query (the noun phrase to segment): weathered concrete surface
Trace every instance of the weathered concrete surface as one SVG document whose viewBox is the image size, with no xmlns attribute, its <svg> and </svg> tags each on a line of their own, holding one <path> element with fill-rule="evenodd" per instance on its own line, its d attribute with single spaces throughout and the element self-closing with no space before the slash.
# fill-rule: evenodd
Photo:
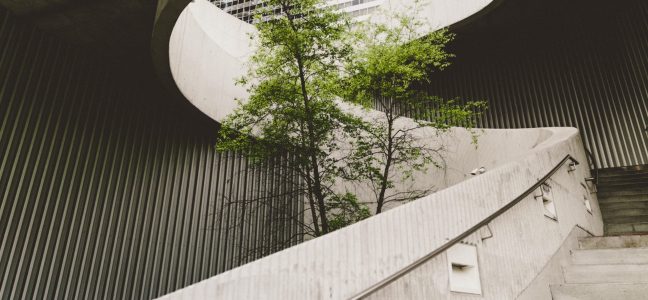
<svg viewBox="0 0 648 300">
<path fill-rule="evenodd" d="M 628 235 L 624 236 L 616 236 L 594 237 L 590 237 L 579 239 L 580 249 L 595 249 L 618 248 L 627 248 L 644 247 L 648 247 L 648 235 Z"/>
<path fill-rule="evenodd" d="M 579 248 L 578 239 L 584 237 L 590 237 L 589 233 L 578 227 L 575 227 L 558 250 L 553 255 L 543 268 L 533 280 L 520 294 L 516 299 L 519 300 L 529 300 L 552 299 L 552 292 L 549 286 L 565 283 L 564 279 L 563 266 L 570 264 L 572 259 L 571 252 Z"/>
<path fill-rule="evenodd" d="M 643 247 L 648 245 L 648 236 L 614 236 L 610 237 L 588 237 L 580 239 L 580 249 L 572 251 L 572 260 L 563 264 L 564 276 L 564 281 L 550 286 L 553 299 L 563 300 L 574 299 L 592 300 L 601 299 L 645 299 L 648 294 L 648 248 Z"/>
<path fill-rule="evenodd" d="M 177 86 L 173 79 L 170 67 L 169 48 L 171 35 L 173 30 L 180 15 L 192 0 L 158 0 L 151 39 L 151 56 L 157 75 L 170 90 L 175 93 L 180 94 Z"/>
<path fill-rule="evenodd" d="M 556 285 L 551 287 L 554 300 L 609 300 L 613 299 L 634 300 L 645 300 L 648 294 L 648 284 L 625 284 L 606 283 L 602 284 L 570 284 Z"/>
<path fill-rule="evenodd" d="M 518 298 L 531 300 L 540 299 L 580 299 L 584 300 L 609 299 L 645 299 L 648 292 L 648 282 L 645 282 L 645 273 L 648 268 L 648 249 L 643 246 L 648 246 L 646 237 L 634 236 L 591 237 L 586 234 L 579 234 L 578 241 L 576 235 L 572 234 L 566 239 L 565 243 L 534 281 Z"/>
<path fill-rule="evenodd" d="M 574 265 L 565 267 L 565 279 L 567 283 L 648 283 L 648 266 L 641 264 L 599 264 L 595 265 Z"/>
<path fill-rule="evenodd" d="M 478 222 L 524 191 L 568 153 L 585 162 L 586 157 L 576 129 L 548 129 L 551 135 L 521 158 L 434 194 L 391 210 L 328 235 L 315 239 L 167 295 L 163 299 L 194 299 L 211 298 L 234 299 L 342 299 L 347 298 L 402 268 Z M 584 209 L 581 183 L 589 174 L 587 167 L 581 164 L 575 172 L 568 172 L 566 166 L 550 180 L 558 215 L 558 222 L 544 217 L 542 204 L 531 196 L 490 224 L 490 230 L 484 229 L 466 241 L 478 247 L 484 299 L 512 299 L 518 296 L 541 272 L 577 225 L 595 234 L 602 234 L 602 220 L 594 197 L 592 215 Z M 420 298 L 465 298 L 474 297 L 449 292 L 445 256 L 441 255 L 418 268 L 372 296 L 377 299 Z"/>
<path fill-rule="evenodd" d="M 175 83 L 188 101 L 213 119 L 220 122 L 238 106 L 236 99 L 247 99 L 246 87 L 234 85 L 235 80 L 246 73 L 244 64 L 253 52 L 248 35 L 255 32 L 254 27 L 226 13 L 207 1 L 201 0 L 192 3 L 182 12 L 172 32 L 168 47 L 168 55 L 166 59 L 170 62 L 170 68 Z"/>
<path fill-rule="evenodd" d="M 647 264 L 648 268 L 648 248 L 622 248 L 620 249 L 589 249 L 575 250 L 572 254 L 572 262 L 576 264 Z"/>
</svg>

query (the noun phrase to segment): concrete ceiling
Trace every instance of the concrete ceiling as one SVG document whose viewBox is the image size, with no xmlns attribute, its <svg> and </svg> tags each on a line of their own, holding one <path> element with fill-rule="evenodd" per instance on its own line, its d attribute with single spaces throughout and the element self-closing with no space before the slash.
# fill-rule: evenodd
<svg viewBox="0 0 648 300">
<path fill-rule="evenodd" d="M 0 0 L 0 4 L 8 9 L 23 20 L 36 26 L 44 31 L 77 45 L 85 47 L 90 51 L 94 51 L 108 59 L 129 62 L 145 59 L 150 60 L 150 41 L 157 0 Z"/>
</svg>

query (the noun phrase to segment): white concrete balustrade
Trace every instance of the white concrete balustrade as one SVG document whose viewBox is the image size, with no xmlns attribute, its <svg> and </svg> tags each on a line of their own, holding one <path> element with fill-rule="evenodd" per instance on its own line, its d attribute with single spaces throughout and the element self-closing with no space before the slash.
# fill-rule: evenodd
<svg viewBox="0 0 648 300">
<path fill-rule="evenodd" d="M 577 130 L 569 128 L 548 128 L 523 131 L 546 131 L 552 134 L 522 157 L 496 167 L 485 173 L 413 202 L 398 207 L 343 229 L 280 252 L 198 283 L 164 297 L 163 299 L 346 299 L 415 261 L 485 218 L 519 195 L 543 176 L 566 155 L 570 154 L 580 161 L 587 162 Z M 493 299 L 514 299 L 531 283 L 563 243 L 576 225 L 595 235 L 602 235 L 602 222 L 596 199 L 580 185 L 590 172 L 584 163 L 571 173 L 566 165 L 549 182 L 556 205 L 557 221 L 544 216 L 542 203 L 530 196 L 490 224 L 490 230 L 485 228 L 466 241 L 477 245 L 483 294 L 478 298 Z M 476 296 L 450 292 L 445 255 L 440 255 L 371 297 L 379 299 L 402 299 L 473 298 Z M 592 213 L 588 212 L 583 202 L 583 196 L 592 197 Z M 516 148 L 507 146 L 504 140 L 500 140 L 501 150 Z"/>
</svg>

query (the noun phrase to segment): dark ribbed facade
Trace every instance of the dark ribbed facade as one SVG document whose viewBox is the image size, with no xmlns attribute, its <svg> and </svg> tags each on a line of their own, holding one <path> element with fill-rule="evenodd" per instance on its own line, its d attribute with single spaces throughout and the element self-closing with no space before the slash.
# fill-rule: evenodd
<svg viewBox="0 0 648 300">
<path fill-rule="evenodd" d="M 648 65 L 648 4 L 642 0 L 608 1 L 569 1 L 503 0 L 501 5 L 464 26 L 456 28 L 457 40 L 452 47 L 457 56 L 454 65 L 444 72 L 435 75 L 430 89 L 434 94 L 473 100 L 487 100 L 490 107 L 480 126 L 490 128 L 517 128 L 559 126 L 572 126 L 580 129 L 585 145 L 592 153 L 602 168 L 648 164 Z"/>
<path fill-rule="evenodd" d="M 295 234 L 297 229 L 290 220 L 277 221 L 278 208 L 299 214 L 299 200 L 277 196 L 273 208 L 238 201 L 285 193 L 291 186 L 278 166 L 281 160 L 271 163 L 265 168 L 251 168 L 241 154 L 219 153 L 213 149 L 217 126 L 183 100 L 170 97 L 149 72 L 138 67 L 114 67 L 118 62 L 103 62 L 100 56 L 21 24 L 4 10 L 0 11 L 0 299 L 146 299 L 156 297 L 240 265 L 267 252 L 250 254 L 251 249 L 260 248 Z"/>
</svg>

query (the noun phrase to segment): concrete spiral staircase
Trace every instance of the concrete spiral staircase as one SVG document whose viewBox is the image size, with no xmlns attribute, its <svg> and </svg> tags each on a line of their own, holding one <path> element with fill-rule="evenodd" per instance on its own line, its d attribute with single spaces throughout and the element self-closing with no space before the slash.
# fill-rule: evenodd
<svg viewBox="0 0 648 300">
<path fill-rule="evenodd" d="M 648 299 L 648 166 L 639 167 L 617 168 L 604 170 L 599 174 L 598 197 L 605 225 L 606 236 L 585 238 L 579 240 L 580 249 L 572 250 L 571 263 L 563 267 L 565 284 L 551 286 L 552 298 L 558 300 L 588 299 L 586 300 L 620 299 L 631 300 Z"/>
<path fill-rule="evenodd" d="M 163 299 L 195 299 L 200 298 L 249 299 L 347 299 L 440 246 L 443 241 L 464 231 L 469 224 L 475 224 L 500 207 L 502 198 L 515 198 L 515 190 L 524 190 L 535 182 L 545 167 L 555 165 L 552 158 L 569 153 L 583 154 L 581 141 L 575 131 L 550 127 L 533 145 L 541 145 L 518 155 L 484 147 L 484 138 L 480 137 L 479 150 L 516 159 L 511 163 L 481 158 L 493 162 L 486 174 L 466 180 L 440 192 L 356 224 L 336 233 L 312 240 L 166 295 Z M 242 66 L 252 50 L 247 39 L 253 28 L 203 0 L 160 0 L 152 42 L 154 60 L 161 77 L 177 88 L 192 104 L 216 121 L 222 120 L 236 105 L 235 99 L 246 99 L 246 89 L 228 83 L 241 75 Z M 564 281 L 552 273 L 552 282 L 565 282 L 556 286 L 542 282 L 543 300 L 548 297 L 548 284 L 555 299 L 648 299 L 648 236 L 632 235 L 584 239 L 564 266 Z M 576 226 L 595 235 L 603 234 L 603 225 L 596 205 L 592 214 L 585 211 L 579 194 L 575 201 L 564 202 L 561 220 L 547 226 L 545 217 L 531 218 L 527 210 L 519 210 L 528 222 L 527 227 L 520 228 L 520 217 L 498 220 L 527 236 L 536 235 L 537 239 L 511 239 L 505 234 L 495 234 L 488 241 L 490 250 L 482 252 L 483 265 L 479 268 L 486 278 L 497 278 L 497 281 L 483 281 L 481 288 L 497 292 L 482 295 L 481 299 L 513 299 L 525 286 L 519 279 L 541 269 L 552 252 L 560 247 L 562 235 Z M 624 169 L 601 173 L 599 187 L 604 219 L 610 224 L 632 224 L 607 231 L 609 235 L 641 232 L 641 218 L 647 210 L 648 198 L 641 198 L 642 180 L 635 180 L 636 174 L 626 174 Z M 376 299 L 455 298 L 446 285 L 412 284 L 418 282 L 448 282 L 446 261 L 438 260 L 419 273 L 411 272 L 411 277 L 395 282 L 376 295 Z M 589 176 L 589 170 L 576 169 L 553 179 L 563 185 L 556 193 L 581 190 L 580 180 Z M 473 4 L 449 10 L 444 24 L 451 24 L 479 11 L 490 0 L 469 0 Z M 527 250 L 522 260 L 512 261 L 506 254 L 520 253 L 521 249 Z M 462 155 L 461 165 L 468 165 L 467 158 L 480 155 Z M 536 209 L 535 202 L 527 201 L 528 209 Z M 502 273 L 509 261 L 515 266 Z M 398 231 L 384 231 L 379 228 L 398 228 Z M 444 0 L 440 2 L 456 5 L 457 1 Z M 507 136 L 506 141 L 517 141 L 517 137 Z M 563 193 L 565 199 L 571 199 L 572 193 Z M 648 171 L 636 170 L 642 174 L 648 176 Z"/>
</svg>

